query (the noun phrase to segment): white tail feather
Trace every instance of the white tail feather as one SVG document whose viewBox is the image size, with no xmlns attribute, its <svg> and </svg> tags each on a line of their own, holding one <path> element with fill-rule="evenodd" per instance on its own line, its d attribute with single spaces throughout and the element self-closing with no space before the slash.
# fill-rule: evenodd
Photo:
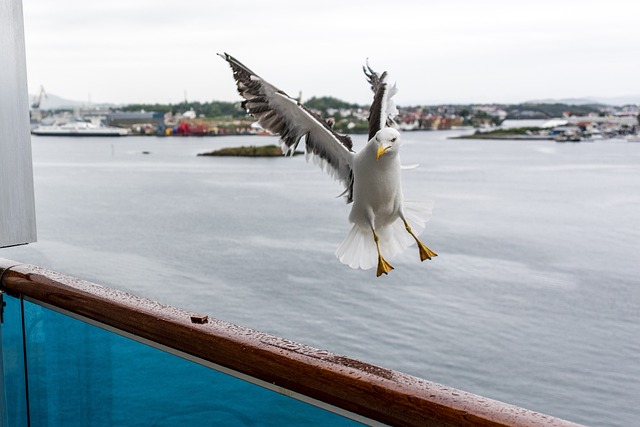
<svg viewBox="0 0 640 427">
<path fill-rule="evenodd" d="M 370 229 L 364 228 L 354 224 L 351 230 L 335 253 L 337 258 L 343 263 L 354 269 L 369 269 L 377 265 L 377 254 L 373 237 L 373 234 Z"/>
<path fill-rule="evenodd" d="M 377 252 L 372 232 L 369 228 L 354 224 L 350 231 L 335 253 L 337 258 L 343 263 L 354 269 L 371 269 L 377 265 Z M 378 235 L 381 253 L 386 259 L 390 260 L 416 242 L 406 230 L 403 221 L 399 218 L 392 223 L 376 230 Z M 404 206 L 405 216 L 413 232 L 418 236 L 424 231 L 425 224 L 432 214 L 433 202 L 419 202 L 405 201 Z"/>
</svg>

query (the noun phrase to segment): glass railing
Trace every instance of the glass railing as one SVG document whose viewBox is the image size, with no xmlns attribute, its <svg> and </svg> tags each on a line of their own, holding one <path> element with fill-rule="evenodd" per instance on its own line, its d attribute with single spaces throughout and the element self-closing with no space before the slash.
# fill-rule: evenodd
<svg viewBox="0 0 640 427">
<path fill-rule="evenodd" d="M 182 310 L 33 266 L 20 265 L 0 258 L 0 281 L 3 301 L 1 333 L 2 372 L 0 418 L 3 426 L 300 426 L 380 425 L 487 425 L 569 426 L 573 424 L 380 367 Z"/>
<path fill-rule="evenodd" d="M 42 426 L 182 426 L 305 425 L 349 426 L 358 423 L 330 412 L 117 334 L 58 312 L 21 299 L 5 296 L 5 310 L 2 328 L 2 343 L 7 416 L 6 426 Z"/>
</svg>

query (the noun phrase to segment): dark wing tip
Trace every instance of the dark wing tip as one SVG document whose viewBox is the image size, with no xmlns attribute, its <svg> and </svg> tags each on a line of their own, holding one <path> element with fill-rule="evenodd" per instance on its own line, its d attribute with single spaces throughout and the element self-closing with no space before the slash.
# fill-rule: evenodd
<svg viewBox="0 0 640 427">
<path fill-rule="evenodd" d="M 392 126 L 394 117 L 390 116 L 391 112 L 395 107 L 391 98 L 395 92 L 394 88 L 390 89 L 387 80 L 387 72 L 385 71 L 379 74 L 372 69 L 367 58 L 366 65 L 362 67 L 366 77 L 371 86 L 374 96 L 371 106 L 368 119 L 369 123 L 369 139 L 373 138 L 377 132 L 379 130 L 386 126 Z"/>
<path fill-rule="evenodd" d="M 234 59 L 236 59 L 232 57 L 232 56 L 225 52 L 221 53 L 217 53 L 218 57 L 219 56 L 228 62 L 229 62 Z"/>
<path fill-rule="evenodd" d="M 374 94 L 378 92 L 380 85 L 385 83 L 387 72 L 385 71 L 381 74 L 379 74 L 371 68 L 369 62 L 369 58 L 366 58 L 365 65 L 363 66 L 363 70 L 368 82 L 370 83 L 372 91 L 374 92 Z"/>
</svg>

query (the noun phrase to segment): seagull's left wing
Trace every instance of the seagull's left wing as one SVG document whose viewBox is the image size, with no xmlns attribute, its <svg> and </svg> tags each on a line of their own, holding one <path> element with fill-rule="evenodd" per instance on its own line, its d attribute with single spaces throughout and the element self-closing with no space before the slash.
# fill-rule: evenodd
<svg viewBox="0 0 640 427">
<path fill-rule="evenodd" d="M 391 127 L 395 124 L 394 119 L 398 115 L 398 111 L 392 98 L 397 92 L 396 85 L 390 86 L 387 81 L 387 72 L 385 71 L 380 75 L 371 68 L 367 59 L 366 66 L 363 66 L 363 70 L 374 94 L 374 98 L 370 110 L 368 119 L 369 123 L 369 140 L 374 137 L 379 130 L 385 127 Z"/>
<path fill-rule="evenodd" d="M 327 171 L 331 176 L 339 180 L 345 187 L 345 194 L 348 203 L 352 201 L 353 174 L 352 170 L 353 158 L 352 142 L 349 136 L 340 134 L 334 131 L 330 125 L 287 94 L 264 80 L 233 57 L 226 54 L 218 54 L 230 64 L 239 94 L 243 97 L 242 107 L 257 119 L 260 125 L 272 133 L 280 136 L 284 154 L 293 153 L 302 139 L 305 139 L 307 159 L 311 156 L 316 164 Z"/>
</svg>

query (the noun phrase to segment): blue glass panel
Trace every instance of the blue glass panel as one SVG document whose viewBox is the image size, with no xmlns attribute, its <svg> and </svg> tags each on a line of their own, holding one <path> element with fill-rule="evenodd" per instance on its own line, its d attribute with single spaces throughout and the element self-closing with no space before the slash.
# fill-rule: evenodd
<svg viewBox="0 0 640 427">
<path fill-rule="evenodd" d="M 26 325 L 31 425 L 36 426 L 207 426 L 233 426 L 360 425 L 354 421 L 148 346 L 31 303 L 24 302 Z"/>
<path fill-rule="evenodd" d="M 2 362 L 2 367 L 4 387 L 3 391 L 4 403 L 3 420 L 3 426 L 27 427 L 26 392 L 25 371 L 24 366 L 20 300 L 2 294 L 3 299 L 6 304 L 3 314 L 3 322 L 0 326 Z"/>
</svg>

